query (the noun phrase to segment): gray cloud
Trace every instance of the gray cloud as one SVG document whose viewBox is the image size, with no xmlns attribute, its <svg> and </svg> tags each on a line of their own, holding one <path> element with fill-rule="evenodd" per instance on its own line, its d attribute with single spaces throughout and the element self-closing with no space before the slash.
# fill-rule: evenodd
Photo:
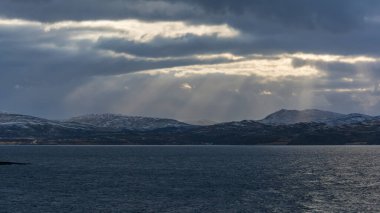
<svg viewBox="0 0 380 213">
<path fill-rule="evenodd" d="M 219 38 L 216 36 L 204 36 L 187 35 L 177 38 L 165 38 L 157 37 L 152 41 L 148 43 L 142 43 L 121 39 L 101 39 L 98 44 L 99 48 L 122 53 L 128 53 L 139 56 L 146 57 L 159 57 L 182 56 L 186 56 L 196 54 L 214 54 L 226 52 L 239 53 L 242 51 L 239 47 L 244 47 L 245 42 L 231 39 L 233 38 Z"/>
</svg>

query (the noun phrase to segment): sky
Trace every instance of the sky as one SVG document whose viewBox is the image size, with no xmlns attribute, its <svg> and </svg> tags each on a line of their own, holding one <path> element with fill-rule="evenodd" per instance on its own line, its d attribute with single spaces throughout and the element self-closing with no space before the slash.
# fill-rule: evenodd
<svg viewBox="0 0 380 213">
<path fill-rule="evenodd" d="M 115 113 L 129 115 L 172 118 L 180 120 L 194 120 L 205 119 L 217 121 L 225 121 L 249 119 L 260 119 L 279 109 L 305 109 L 314 108 L 344 113 L 354 112 L 380 116 L 380 1 L 374 0 L 183 0 L 0 0 L 0 111 L 18 113 L 58 119 L 90 113 Z"/>
</svg>

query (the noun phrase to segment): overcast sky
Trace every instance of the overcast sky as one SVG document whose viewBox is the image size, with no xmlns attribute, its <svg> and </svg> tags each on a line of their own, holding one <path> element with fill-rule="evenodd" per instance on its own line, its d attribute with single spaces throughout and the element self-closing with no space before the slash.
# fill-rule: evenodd
<svg viewBox="0 0 380 213">
<path fill-rule="evenodd" d="M 380 1 L 376 0 L 106 0 L 0 0 L 0 111 L 28 114 L 50 118 L 61 118 L 90 113 L 119 113 L 123 114 L 173 118 L 181 120 L 208 119 L 218 121 L 250 119 L 259 119 L 279 109 L 300 109 L 315 108 L 345 113 L 354 112 L 380 115 Z"/>
</svg>

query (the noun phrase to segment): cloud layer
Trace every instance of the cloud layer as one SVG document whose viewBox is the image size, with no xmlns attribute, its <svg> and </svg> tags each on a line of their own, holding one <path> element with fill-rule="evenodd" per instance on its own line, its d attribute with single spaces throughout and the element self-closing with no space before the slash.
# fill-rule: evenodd
<svg viewBox="0 0 380 213">
<path fill-rule="evenodd" d="M 380 114 L 379 106 L 380 58 L 378 47 L 380 43 L 380 3 L 375 0 L 319 0 L 291 0 L 287 1 L 273 0 L 196 0 L 192 1 L 174 0 L 99 0 L 67 1 L 44 0 L 33 1 L 21 0 L 2 0 L 0 7 L 0 110 L 58 118 L 92 112 L 111 112 L 193 120 L 206 118 L 219 121 L 260 118 L 269 113 L 281 108 L 319 108 L 341 112 L 360 112 L 372 114 Z"/>
</svg>

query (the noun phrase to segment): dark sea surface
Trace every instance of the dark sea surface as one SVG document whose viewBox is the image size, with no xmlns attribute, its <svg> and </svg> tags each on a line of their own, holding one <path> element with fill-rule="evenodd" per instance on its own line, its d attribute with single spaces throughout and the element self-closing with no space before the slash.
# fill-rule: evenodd
<svg viewBox="0 0 380 213">
<path fill-rule="evenodd" d="M 0 212 L 361 212 L 380 212 L 380 146 L 197 146 L 0 146 L 0 161 L 27 162 L 31 165 L 0 166 Z"/>
</svg>

